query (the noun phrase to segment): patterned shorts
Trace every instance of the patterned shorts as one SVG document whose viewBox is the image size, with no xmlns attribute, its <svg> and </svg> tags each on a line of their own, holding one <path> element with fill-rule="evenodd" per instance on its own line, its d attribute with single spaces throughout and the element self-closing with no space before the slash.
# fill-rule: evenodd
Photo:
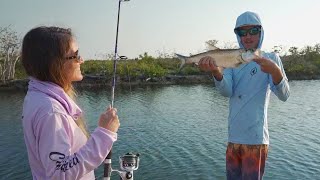
<svg viewBox="0 0 320 180">
<path fill-rule="evenodd" d="M 227 180 L 261 180 L 264 173 L 265 163 L 267 158 L 268 150 L 268 145 L 263 144 L 261 145 L 248 145 L 240 144 L 228 143 L 226 154 L 226 162 Z"/>
</svg>

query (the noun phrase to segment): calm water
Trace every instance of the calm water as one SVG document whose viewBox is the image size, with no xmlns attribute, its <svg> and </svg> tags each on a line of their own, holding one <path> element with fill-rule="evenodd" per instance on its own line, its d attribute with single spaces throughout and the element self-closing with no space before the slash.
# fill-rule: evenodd
<svg viewBox="0 0 320 180">
<path fill-rule="evenodd" d="M 115 105 L 118 109 L 121 125 L 119 132 L 119 137 L 113 148 L 113 168 L 119 168 L 117 157 L 131 151 L 140 153 L 140 168 L 134 172 L 135 179 L 162 179 L 175 180 L 194 179 L 198 180 L 225 179 L 225 155 L 227 136 L 227 122 L 228 100 L 220 95 L 212 86 L 200 85 L 194 86 L 176 86 L 117 89 Z M 320 110 L 320 81 L 290 81 L 291 96 L 287 102 L 283 103 L 272 95 L 269 111 L 269 126 L 271 142 L 266 168 L 265 179 L 320 179 L 320 128 L 319 124 Z M 27 154 L 23 138 L 23 133 L 20 119 L 22 102 L 24 96 L 24 92 L 0 92 L 0 179 L 32 179 L 28 163 Z M 79 92 L 79 103 L 83 109 L 91 131 L 96 127 L 98 117 L 100 113 L 110 102 L 110 90 L 87 90 Z M 103 172 L 101 167 L 95 171 L 100 180 Z M 119 179 L 114 175 L 112 179 Z"/>
</svg>

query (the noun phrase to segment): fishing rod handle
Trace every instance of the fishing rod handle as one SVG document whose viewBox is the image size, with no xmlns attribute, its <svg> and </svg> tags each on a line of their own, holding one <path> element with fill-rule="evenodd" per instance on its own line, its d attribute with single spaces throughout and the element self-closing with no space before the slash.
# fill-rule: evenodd
<svg viewBox="0 0 320 180">
<path fill-rule="evenodd" d="M 112 169 L 111 165 L 111 161 L 112 151 L 110 150 L 109 154 L 107 156 L 104 161 L 104 176 L 103 180 L 110 180 L 111 176 Z"/>
</svg>

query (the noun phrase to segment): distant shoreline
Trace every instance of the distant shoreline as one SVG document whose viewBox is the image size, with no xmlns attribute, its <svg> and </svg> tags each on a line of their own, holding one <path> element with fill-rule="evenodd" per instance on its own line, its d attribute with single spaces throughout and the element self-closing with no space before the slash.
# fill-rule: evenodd
<svg viewBox="0 0 320 180">
<path fill-rule="evenodd" d="M 181 85 L 204 84 L 213 84 L 212 78 L 208 75 L 171 75 L 158 78 L 147 78 L 145 79 L 141 78 L 123 79 L 117 78 L 117 86 L 123 87 L 134 86 L 162 85 Z M 102 76 L 95 76 L 85 75 L 83 81 L 75 82 L 74 85 L 75 88 L 85 89 L 86 88 L 111 87 L 111 77 L 107 78 Z M 0 91 L 21 90 L 27 90 L 28 83 L 29 79 L 19 79 L 17 80 L 12 80 L 5 83 L 0 84 Z M 296 80 L 320 80 L 320 75 L 314 75 L 310 76 L 306 75 L 303 75 L 287 75 L 289 80 L 289 81 Z"/>
<path fill-rule="evenodd" d="M 131 79 L 117 78 L 117 86 L 125 87 L 132 86 L 138 86 L 159 85 L 171 85 L 194 84 L 208 84 L 213 82 L 210 76 L 206 75 L 190 75 L 186 76 L 176 75 L 172 75 L 159 78 L 133 78 Z M 85 75 L 82 81 L 76 82 L 73 84 L 75 88 L 86 88 L 107 87 L 105 88 L 111 87 L 111 77 L 107 78 L 102 76 L 95 76 Z M 0 84 L 0 90 L 27 90 L 28 83 L 29 79 L 21 79 L 17 80 L 7 81 L 9 82 Z"/>
</svg>

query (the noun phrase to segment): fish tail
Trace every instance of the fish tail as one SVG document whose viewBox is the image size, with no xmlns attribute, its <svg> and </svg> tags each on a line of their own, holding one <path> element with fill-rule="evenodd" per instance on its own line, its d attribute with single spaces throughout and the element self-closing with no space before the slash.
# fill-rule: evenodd
<svg viewBox="0 0 320 180">
<path fill-rule="evenodd" d="M 177 58 L 181 60 L 181 64 L 179 70 L 180 71 L 184 66 L 186 62 L 186 58 L 188 57 L 178 54 L 176 54 Z"/>
</svg>

